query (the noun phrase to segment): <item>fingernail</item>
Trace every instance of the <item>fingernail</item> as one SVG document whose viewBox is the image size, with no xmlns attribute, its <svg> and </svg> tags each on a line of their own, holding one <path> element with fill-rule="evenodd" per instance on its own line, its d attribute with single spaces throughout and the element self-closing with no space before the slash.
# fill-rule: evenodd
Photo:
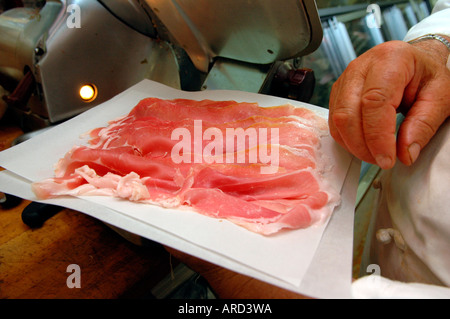
<svg viewBox="0 0 450 319">
<path fill-rule="evenodd" d="M 379 154 L 381 155 L 377 155 L 375 159 L 377 163 L 378 166 L 383 169 L 387 169 L 391 167 L 392 163 L 392 161 L 389 156 L 383 155 Z"/>
<path fill-rule="evenodd" d="M 411 163 L 414 163 L 417 159 L 419 155 L 420 151 L 420 145 L 417 143 L 412 143 L 408 148 L 409 155 L 410 157 Z"/>
</svg>

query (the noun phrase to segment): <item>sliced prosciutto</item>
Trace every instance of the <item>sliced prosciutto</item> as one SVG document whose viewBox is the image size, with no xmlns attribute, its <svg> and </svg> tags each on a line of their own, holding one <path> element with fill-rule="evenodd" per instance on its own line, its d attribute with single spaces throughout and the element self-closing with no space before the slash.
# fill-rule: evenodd
<svg viewBox="0 0 450 319">
<path fill-rule="evenodd" d="M 90 195 L 111 196 L 163 207 L 188 207 L 201 214 L 214 218 L 225 219 L 259 234 L 270 235 L 285 229 L 306 228 L 325 221 L 339 202 L 339 194 L 325 182 L 320 147 L 322 137 L 328 134 L 327 121 L 308 109 L 285 105 L 265 108 L 253 103 L 239 103 L 234 101 L 190 100 L 184 99 L 168 100 L 148 98 L 141 101 L 125 116 L 110 122 L 107 126 L 90 130 L 87 145 L 75 146 L 57 163 L 54 177 L 32 184 L 33 191 L 41 199 L 67 195 L 77 196 Z"/>
</svg>

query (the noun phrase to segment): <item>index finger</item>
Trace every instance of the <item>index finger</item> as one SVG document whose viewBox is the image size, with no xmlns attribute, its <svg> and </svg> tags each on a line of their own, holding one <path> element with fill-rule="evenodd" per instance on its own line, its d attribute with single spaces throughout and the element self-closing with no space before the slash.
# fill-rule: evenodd
<svg viewBox="0 0 450 319">
<path fill-rule="evenodd" d="M 360 159 L 369 162 L 374 162 L 370 152 L 365 143 L 364 134 L 362 124 L 362 115 L 360 99 L 366 76 L 364 68 L 365 65 L 364 60 L 359 59 L 351 62 L 346 69 L 333 86 L 330 94 L 329 115 L 329 121 L 330 133 L 336 141 L 354 155 Z"/>
<path fill-rule="evenodd" d="M 404 90 L 407 84 L 406 77 L 401 71 L 383 67 L 380 71 L 377 67 L 376 63 L 373 68 L 369 70 L 361 95 L 361 101 L 362 119 L 365 143 L 376 163 L 383 169 L 387 169 L 392 167 L 396 158 L 396 117 L 397 109 L 402 100 Z"/>
</svg>

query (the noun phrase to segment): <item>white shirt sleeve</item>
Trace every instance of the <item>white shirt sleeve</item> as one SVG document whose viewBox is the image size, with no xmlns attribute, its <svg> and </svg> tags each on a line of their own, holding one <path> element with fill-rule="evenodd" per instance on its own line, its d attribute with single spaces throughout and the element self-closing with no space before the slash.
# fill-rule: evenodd
<svg viewBox="0 0 450 319">
<path fill-rule="evenodd" d="M 395 281 L 374 274 L 372 275 L 366 276 L 356 280 L 352 285 L 352 295 L 354 299 L 396 299 L 400 298 L 415 299 L 450 299 L 450 288 L 418 283 L 406 283 Z"/>
<path fill-rule="evenodd" d="M 431 15 L 427 17 L 411 28 L 405 36 L 404 41 L 410 41 L 424 35 L 429 34 L 440 34 L 450 36 L 450 0 L 439 0 L 434 7 Z"/>
</svg>

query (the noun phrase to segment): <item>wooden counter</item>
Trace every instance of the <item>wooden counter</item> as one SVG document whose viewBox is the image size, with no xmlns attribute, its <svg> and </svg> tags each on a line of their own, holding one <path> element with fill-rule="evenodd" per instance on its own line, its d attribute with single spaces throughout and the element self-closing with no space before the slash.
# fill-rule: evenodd
<svg viewBox="0 0 450 319">
<path fill-rule="evenodd" d="M 29 202 L 24 200 L 18 206 L 8 209 L 0 209 L 0 299 L 45 298 L 100 298 L 104 299 L 117 298 L 151 298 L 150 291 L 154 286 L 170 273 L 176 263 L 160 245 L 145 240 L 139 246 L 127 240 L 102 222 L 82 213 L 68 209 L 64 209 L 48 220 L 41 228 L 31 229 L 22 222 L 21 213 Z M 6 149 L 14 138 L 23 133 L 17 128 L 3 124 L 0 128 L 0 150 Z M 80 288 L 68 288 L 67 281 L 72 272 L 67 272 L 67 267 L 73 263 L 80 267 Z"/>
</svg>

